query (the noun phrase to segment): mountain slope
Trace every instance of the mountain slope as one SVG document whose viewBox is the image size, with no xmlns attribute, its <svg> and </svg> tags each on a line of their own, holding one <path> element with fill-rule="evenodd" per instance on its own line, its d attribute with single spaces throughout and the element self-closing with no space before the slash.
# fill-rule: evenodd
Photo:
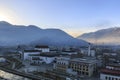
<svg viewBox="0 0 120 80">
<path fill-rule="evenodd" d="M 58 29 L 41 29 L 36 26 L 32 25 L 27 26 L 19 25 L 13 25 L 4 21 L 1 21 L 0 24 L 0 46 L 8 46 L 23 45 L 27 45 L 32 43 L 33 44 L 43 44 L 48 45 L 63 46 L 80 46 L 87 45 L 87 42 L 86 42 L 82 40 L 76 39 L 72 37 L 63 31 Z"/>
<path fill-rule="evenodd" d="M 99 30 L 95 32 L 87 33 L 84 34 L 76 38 L 80 39 L 93 43 L 97 44 L 101 44 L 114 45 L 120 45 L 120 27 L 113 27 L 115 28 L 111 28 Z"/>
</svg>

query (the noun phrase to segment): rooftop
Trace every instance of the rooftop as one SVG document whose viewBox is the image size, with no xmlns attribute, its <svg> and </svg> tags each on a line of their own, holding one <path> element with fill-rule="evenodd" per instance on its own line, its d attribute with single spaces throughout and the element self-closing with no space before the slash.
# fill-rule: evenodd
<svg viewBox="0 0 120 80">
<path fill-rule="evenodd" d="M 101 69 L 101 73 L 107 74 L 120 76 L 120 70 L 116 70 L 106 69 Z"/>
<path fill-rule="evenodd" d="M 71 61 L 75 62 L 88 63 L 88 64 L 97 62 L 98 61 L 94 58 L 86 57 L 82 57 L 84 58 L 75 58 L 71 59 Z"/>
<path fill-rule="evenodd" d="M 34 47 L 36 48 L 50 48 L 46 45 L 38 45 L 36 46 Z"/>
<path fill-rule="evenodd" d="M 61 52 L 75 52 L 77 51 L 69 50 L 64 50 Z"/>
<path fill-rule="evenodd" d="M 116 68 L 120 68 L 120 63 L 112 63 L 107 65 L 108 66 L 110 66 Z"/>
<path fill-rule="evenodd" d="M 42 52 L 39 50 L 24 50 L 24 52 Z"/>
<path fill-rule="evenodd" d="M 51 53 L 49 52 L 47 53 L 35 54 L 30 54 L 30 56 L 39 56 L 50 57 L 54 57 L 62 55 L 63 54 L 55 53 Z"/>
</svg>

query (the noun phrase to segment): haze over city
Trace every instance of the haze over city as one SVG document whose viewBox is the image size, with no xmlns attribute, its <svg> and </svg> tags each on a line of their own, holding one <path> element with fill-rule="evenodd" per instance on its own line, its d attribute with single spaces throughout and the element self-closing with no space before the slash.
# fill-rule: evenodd
<svg viewBox="0 0 120 80">
<path fill-rule="evenodd" d="M 6 21 L 13 24 L 20 25 L 36 25 L 43 29 L 50 28 L 56 28 L 61 29 L 65 31 L 71 35 L 75 37 L 79 36 L 81 34 L 86 32 L 90 32 L 98 30 L 104 28 L 119 26 L 120 26 L 120 20 L 119 16 L 120 12 L 119 10 L 120 6 L 120 0 L 0 0 L 0 21 Z"/>
</svg>

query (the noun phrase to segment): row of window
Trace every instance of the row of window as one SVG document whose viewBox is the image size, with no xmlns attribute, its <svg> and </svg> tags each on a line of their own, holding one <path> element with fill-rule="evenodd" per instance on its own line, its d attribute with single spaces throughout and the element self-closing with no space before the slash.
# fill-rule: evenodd
<svg viewBox="0 0 120 80">
<path fill-rule="evenodd" d="M 72 69 L 84 70 L 88 71 L 88 68 L 84 67 L 82 67 L 70 66 Z"/>
<path fill-rule="evenodd" d="M 106 75 L 105 80 L 120 80 L 120 78 L 109 77 L 107 76 Z"/>
<path fill-rule="evenodd" d="M 83 67 L 88 68 L 88 66 L 84 65 L 72 64 L 69 65 L 72 66 L 73 66 L 81 68 L 81 67 L 85 68 Z"/>
<path fill-rule="evenodd" d="M 80 71 L 72 70 L 78 73 L 80 75 L 89 75 L 89 73 L 87 72 Z"/>
<path fill-rule="evenodd" d="M 65 63 L 61 62 L 57 62 L 57 64 L 66 65 Z"/>
<path fill-rule="evenodd" d="M 73 67 L 71 68 L 77 71 L 83 71 L 88 72 L 88 69 L 86 69 L 74 68 Z"/>
</svg>

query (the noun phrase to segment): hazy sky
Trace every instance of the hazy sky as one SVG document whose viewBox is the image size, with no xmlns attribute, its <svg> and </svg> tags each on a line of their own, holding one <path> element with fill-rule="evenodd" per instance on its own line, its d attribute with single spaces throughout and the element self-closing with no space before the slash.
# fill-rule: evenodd
<svg viewBox="0 0 120 80">
<path fill-rule="evenodd" d="M 39 27 L 44 29 L 47 28 L 57 28 L 61 29 L 74 36 L 77 36 L 81 34 L 81 33 L 94 31 L 99 29 L 104 28 L 116 26 L 120 26 L 120 0 L 0 0 L 0 20 L 4 20 L 9 22 L 13 24 L 28 25 L 33 24 L 39 26 Z"/>
</svg>

